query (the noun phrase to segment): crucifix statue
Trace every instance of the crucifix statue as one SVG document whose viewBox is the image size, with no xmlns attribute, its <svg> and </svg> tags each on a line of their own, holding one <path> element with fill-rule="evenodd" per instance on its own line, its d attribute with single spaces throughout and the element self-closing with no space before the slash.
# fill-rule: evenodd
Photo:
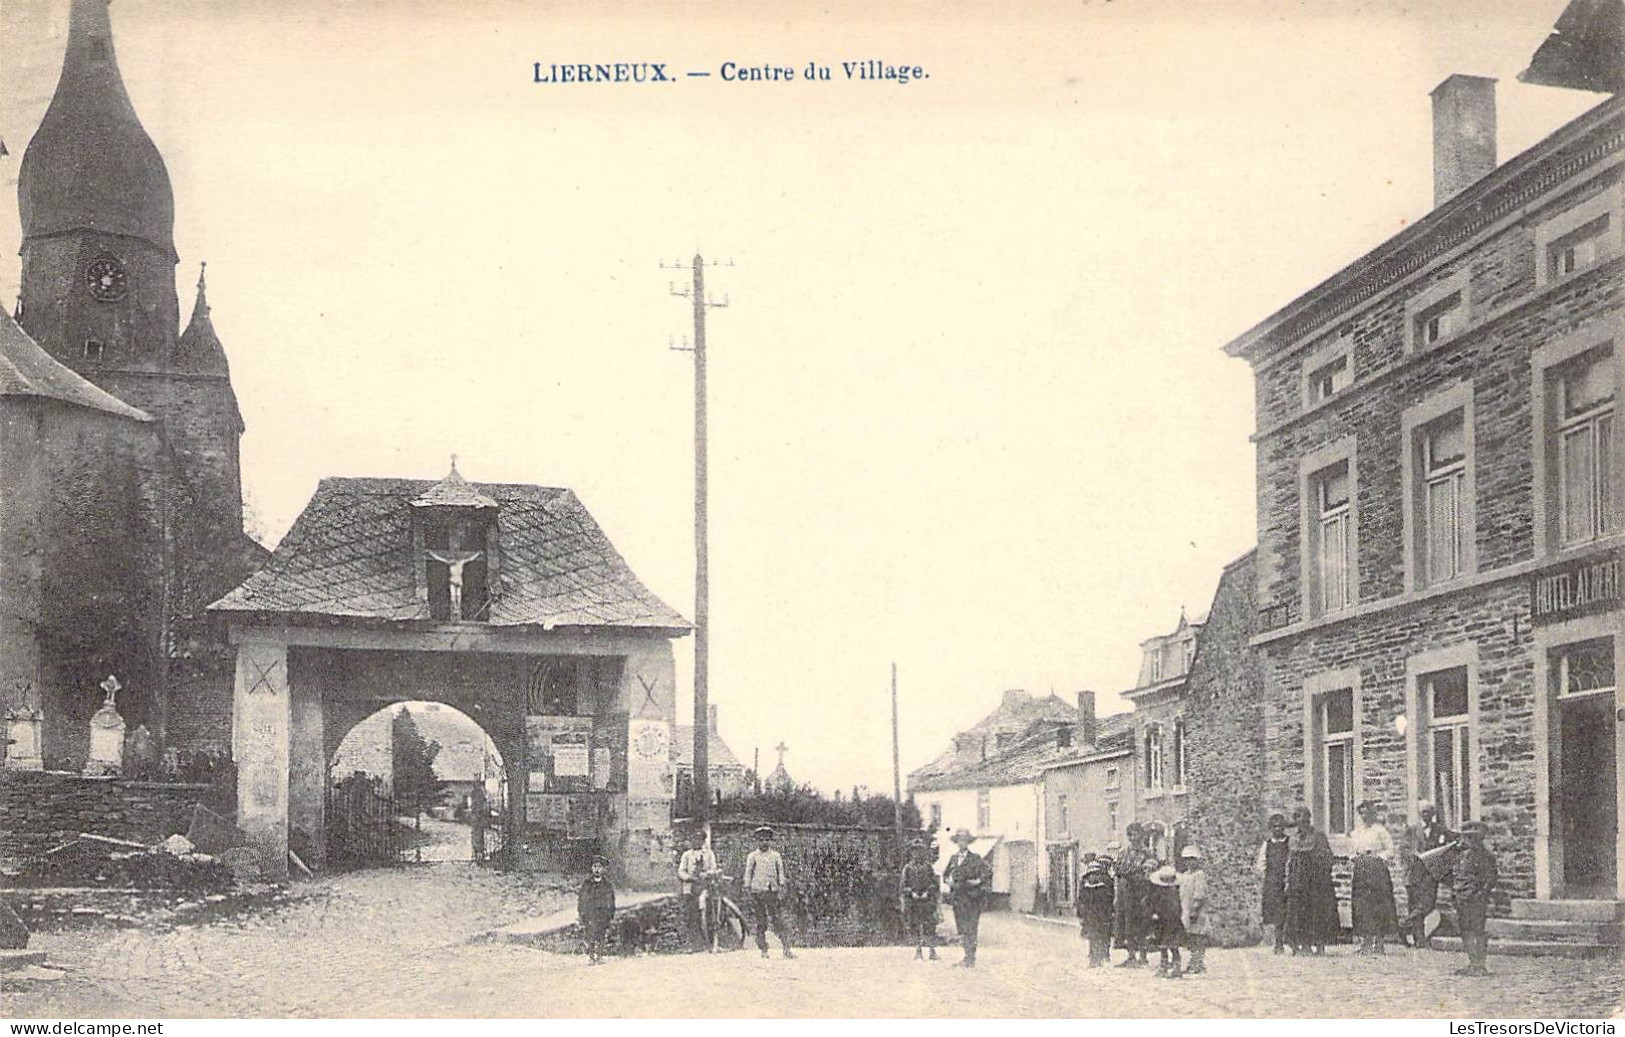
<svg viewBox="0 0 1625 1037">
<path fill-rule="evenodd" d="M 784 768 L 784 758 L 785 754 L 788 750 L 788 746 L 782 741 L 774 748 L 778 755 L 778 764 L 780 768 Z"/>
<path fill-rule="evenodd" d="M 115 676 L 111 674 L 98 685 L 105 692 L 104 707 L 116 707 L 116 692 L 122 690 L 122 686 Z"/>
<path fill-rule="evenodd" d="M 483 551 L 468 551 L 464 550 L 446 551 L 427 549 L 426 553 L 430 558 L 447 566 L 450 597 L 450 613 L 453 618 L 460 619 L 464 618 L 462 610 L 463 572 L 465 565 L 482 557 Z"/>
</svg>

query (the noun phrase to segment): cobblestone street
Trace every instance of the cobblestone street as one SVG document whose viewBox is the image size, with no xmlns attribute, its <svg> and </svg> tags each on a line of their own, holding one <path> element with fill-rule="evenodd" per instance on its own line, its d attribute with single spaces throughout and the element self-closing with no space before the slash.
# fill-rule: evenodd
<svg viewBox="0 0 1625 1037">
<path fill-rule="evenodd" d="M 299 887 L 302 896 L 282 909 L 170 930 L 91 930 L 37 935 L 35 941 L 66 974 L 61 979 L 8 978 L 0 988 L 6 1017 L 233 1017 L 860 1016 L 864 1017 L 1037 1016 L 1427 1016 L 1456 1018 L 1617 1015 L 1625 982 L 1617 961 L 1492 958 L 1493 979 L 1466 982 L 1450 974 L 1461 962 L 1455 954 L 1394 952 L 1381 959 L 1356 959 L 1340 947 L 1327 959 L 1280 958 L 1257 950 L 1211 951 L 1209 974 L 1170 983 L 1138 970 L 1084 970 L 1082 944 L 1071 927 L 995 914 L 985 920 L 983 959 L 975 973 L 949 967 L 959 953 L 950 947 L 938 963 L 914 962 L 907 948 L 807 949 L 793 962 L 746 953 L 616 959 L 594 969 L 583 958 L 477 939 L 492 928 L 568 906 L 571 893 L 465 865 L 444 865 L 334 876 Z"/>
</svg>

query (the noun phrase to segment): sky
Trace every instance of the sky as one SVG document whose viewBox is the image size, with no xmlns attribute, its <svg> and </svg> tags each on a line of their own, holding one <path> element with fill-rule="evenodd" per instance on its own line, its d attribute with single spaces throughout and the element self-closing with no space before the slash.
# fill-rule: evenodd
<svg viewBox="0 0 1625 1037">
<path fill-rule="evenodd" d="M 183 322 L 201 259 L 246 424 L 241 464 L 256 531 L 274 543 L 325 475 L 441 477 L 453 452 L 467 478 L 572 487 L 649 588 L 693 615 L 692 403 L 691 312 L 666 265 L 700 253 L 713 263 L 709 324 L 711 693 L 724 737 L 743 761 L 784 740 L 791 774 L 827 789 L 891 786 L 889 665 L 898 664 L 903 772 L 924 764 L 1011 690 L 1098 693 L 1102 712 L 1124 710 L 1144 640 L 1207 608 L 1221 569 L 1255 541 L 1252 375 L 1221 346 L 1431 208 L 1430 90 L 1452 72 L 1498 77 L 1500 158 L 1521 152 L 1602 97 L 1515 82 L 1566 0 L 1375 0 L 1307 3 L 1078 0 L 1001 5 L 790 3 L 579 4 L 116 0 L 111 10 L 124 81 L 174 180 Z M 0 67 L 0 300 L 17 294 L 15 167 L 55 85 L 67 0 L 5 0 L 0 16 L 8 57 Z M 535 84 L 532 63 L 650 61 L 713 74 L 664 84 Z M 727 63 L 831 68 L 830 81 L 725 82 Z M 872 59 L 926 70 L 913 82 L 846 82 L 840 62 Z M 690 717 L 691 640 L 678 641 L 679 723 Z"/>
</svg>

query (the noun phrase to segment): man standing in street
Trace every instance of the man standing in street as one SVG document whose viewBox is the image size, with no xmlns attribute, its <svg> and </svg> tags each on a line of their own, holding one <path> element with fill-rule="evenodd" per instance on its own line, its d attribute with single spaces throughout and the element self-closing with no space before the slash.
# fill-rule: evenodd
<svg viewBox="0 0 1625 1037">
<path fill-rule="evenodd" d="M 704 881 L 718 870 L 715 854 L 706 846 L 706 836 L 703 828 L 698 828 L 691 834 L 691 847 L 683 852 L 678 867 L 684 919 L 689 931 L 691 948 L 697 951 L 706 950 L 706 933 L 701 915 L 700 898 Z"/>
<path fill-rule="evenodd" d="M 1486 964 L 1488 944 L 1486 926 L 1489 898 L 1498 880 L 1498 870 L 1494 857 L 1484 846 L 1485 825 L 1481 822 L 1469 820 L 1462 825 L 1461 840 L 1464 846 L 1452 865 L 1450 873 L 1458 923 L 1464 948 L 1468 957 L 1468 965 L 1455 974 L 1466 976 L 1489 976 Z"/>
<path fill-rule="evenodd" d="M 1422 799 L 1417 805 L 1419 821 L 1408 828 L 1405 852 L 1407 911 L 1400 925 L 1401 933 L 1414 949 L 1428 947 L 1427 915 L 1436 909 L 1438 880 L 1422 860 L 1420 854 L 1449 845 L 1456 838 L 1439 820 L 1433 803 Z"/>
<path fill-rule="evenodd" d="M 969 849 L 974 837 L 966 829 L 958 829 L 951 838 L 958 848 L 945 869 L 944 880 L 948 885 L 950 901 L 954 911 L 955 925 L 962 938 L 964 955 L 959 965 L 969 968 L 975 967 L 980 916 L 991 879 L 991 870 L 984 859 Z"/>
<path fill-rule="evenodd" d="M 784 958 L 793 959 L 788 932 L 783 919 L 783 897 L 788 892 L 785 866 L 781 854 L 771 846 L 775 834 L 771 827 L 761 826 L 754 831 L 759 846 L 747 856 L 744 879 L 745 890 L 751 901 L 756 925 L 756 943 L 763 959 L 769 956 L 767 933 L 770 923 L 774 933 L 780 938 Z"/>
</svg>

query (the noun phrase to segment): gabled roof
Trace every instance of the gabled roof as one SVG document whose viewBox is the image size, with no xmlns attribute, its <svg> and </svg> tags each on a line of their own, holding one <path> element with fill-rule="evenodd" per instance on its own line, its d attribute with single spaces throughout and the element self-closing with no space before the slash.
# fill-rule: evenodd
<svg viewBox="0 0 1625 1037">
<path fill-rule="evenodd" d="M 693 726 L 675 725 L 673 729 L 670 758 L 674 766 L 693 768 L 694 730 Z M 714 731 L 708 737 L 708 762 L 710 767 L 743 767 L 742 763 L 719 734 Z"/>
<path fill-rule="evenodd" d="M 228 613 L 341 618 L 368 621 L 431 620 L 427 599 L 418 595 L 413 545 L 411 504 L 435 484 L 426 480 L 375 478 L 323 478 L 312 498 L 262 569 L 210 607 Z M 658 630 L 671 634 L 687 633 L 689 622 L 654 595 L 637 578 L 571 490 L 522 484 L 480 484 L 477 491 L 495 501 L 498 550 L 494 596 L 487 626 L 604 627 Z"/>
<path fill-rule="evenodd" d="M 11 317 L 0 310 L 0 396 L 37 396 L 142 422 L 152 422 L 152 417 L 145 412 L 131 406 L 99 388 L 46 353 Z"/>
</svg>

